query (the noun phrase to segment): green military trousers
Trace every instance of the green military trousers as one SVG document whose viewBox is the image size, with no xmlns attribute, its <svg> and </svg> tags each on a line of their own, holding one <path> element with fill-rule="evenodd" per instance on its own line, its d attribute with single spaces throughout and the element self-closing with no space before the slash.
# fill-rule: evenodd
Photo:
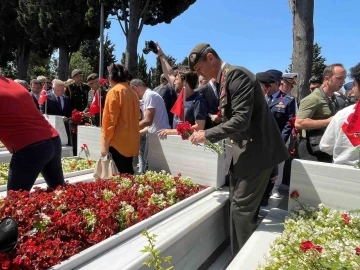
<svg viewBox="0 0 360 270">
<path fill-rule="evenodd" d="M 255 217 L 257 213 L 257 209 L 260 204 L 262 198 L 270 178 L 272 167 L 261 171 L 256 174 L 242 178 L 235 178 L 233 172 L 230 171 L 230 229 L 231 247 L 232 255 L 235 257 L 238 252 L 243 246 L 256 228 Z"/>
</svg>

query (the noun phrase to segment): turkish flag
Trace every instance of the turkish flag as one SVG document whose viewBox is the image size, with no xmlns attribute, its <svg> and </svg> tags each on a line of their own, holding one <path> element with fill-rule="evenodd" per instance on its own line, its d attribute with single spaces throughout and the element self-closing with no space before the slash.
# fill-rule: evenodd
<svg viewBox="0 0 360 270">
<path fill-rule="evenodd" d="M 360 144 L 360 101 L 358 101 L 354 107 L 354 111 L 348 116 L 347 120 L 343 123 L 342 128 L 343 131 L 350 141 L 354 147 L 359 146 Z"/>
<path fill-rule="evenodd" d="M 96 114 L 100 112 L 100 106 L 98 91 L 96 91 L 92 102 L 90 106 L 89 112 L 91 116 L 92 115 Z"/>
<path fill-rule="evenodd" d="M 46 89 L 46 84 L 44 84 L 42 88 L 42 90 L 40 94 L 40 96 L 38 101 L 39 105 L 41 105 L 48 99 Z"/>
<path fill-rule="evenodd" d="M 171 112 L 179 117 L 181 121 L 184 121 L 184 91 L 186 90 L 182 89 L 173 107 L 172 106 Z"/>
</svg>

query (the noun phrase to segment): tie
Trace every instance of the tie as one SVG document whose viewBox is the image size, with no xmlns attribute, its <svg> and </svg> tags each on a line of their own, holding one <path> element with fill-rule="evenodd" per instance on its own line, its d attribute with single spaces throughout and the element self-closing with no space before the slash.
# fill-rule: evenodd
<svg viewBox="0 0 360 270">
<path fill-rule="evenodd" d="M 60 97 L 59 95 L 57 98 L 58 105 L 61 110 L 62 110 L 61 102 Z"/>
<path fill-rule="evenodd" d="M 272 95 L 269 95 L 268 98 L 268 105 L 270 105 L 272 101 Z"/>
</svg>

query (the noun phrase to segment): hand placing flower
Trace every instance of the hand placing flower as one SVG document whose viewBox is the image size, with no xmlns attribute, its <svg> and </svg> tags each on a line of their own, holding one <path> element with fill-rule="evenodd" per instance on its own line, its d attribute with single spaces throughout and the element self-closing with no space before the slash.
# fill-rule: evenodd
<svg viewBox="0 0 360 270">
<path fill-rule="evenodd" d="M 205 143 L 207 140 L 205 136 L 205 131 L 203 130 L 199 130 L 201 131 L 194 131 L 190 137 L 189 140 L 190 140 L 192 144 L 198 144 Z"/>
</svg>

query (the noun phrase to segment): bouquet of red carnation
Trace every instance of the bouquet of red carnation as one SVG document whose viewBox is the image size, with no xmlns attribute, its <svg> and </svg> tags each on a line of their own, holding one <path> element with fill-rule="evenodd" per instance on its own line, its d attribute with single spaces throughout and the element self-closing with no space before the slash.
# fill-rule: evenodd
<svg viewBox="0 0 360 270">
<path fill-rule="evenodd" d="M 103 78 L 101 78 L 100 77 L 99 82 L 102 86 L 106 87 L 108 82 L 107 79 Z"/>
<path fill-rule="evenodd" d="M 90 125 L 89 122 L 91 122 L 90 118 L 86 116 L 84 112 L 80 112 L 75 109 L 72 112 L 71 118 L 67 119 L 66 122 L 67 122 L 71 125 L 71 129 L 72 133 L 77 133 L 77 126 L 80 125 Z"/>
<path fill-rule="evenodd" d="M 84 117 L 84 113 L 82 112 L 80 112 L 75 109 L 72 112 L 72 117 L 71 115 L 72 123 L 75 125 L 80 125 L 82 122 Z"/>
<path fill-rule="evenodd" d="M 181 123 L 179 123 L 176 127 L 178 133 L 181 137 L 184 140 L 188 140 L 195 130 L 192 127 L 190 123 L 186 121 L 187 122 Z M 206 148 L 220 155 L 224 155 L 224 151 L 223 147 L 217 144 L 212 143 L 208 140 L 202 145 Z"/>
</svg>

